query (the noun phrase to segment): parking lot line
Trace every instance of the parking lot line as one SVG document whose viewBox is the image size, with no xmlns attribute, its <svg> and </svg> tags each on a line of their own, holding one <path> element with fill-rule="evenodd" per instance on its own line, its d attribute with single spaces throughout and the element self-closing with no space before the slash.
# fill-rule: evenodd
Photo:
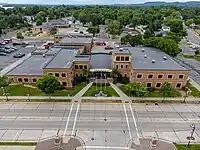
<svg viewBox="0 0 200 150">
<path fill-rule="evenodd" d="M 74 134 L 75 127 L 76 123 L 79 110 L 80 104 L 78 104 L 76 112 L 73 126 L 71 136 L 75 135 Z"/>
<path fill-rule="evenodd" d="M 130 131 L 130 126 L 128 118 L 127 111 L 124 103 L 123 106 L 125 114 L 127 125 L 129 131 L 129 135 L 130 139 L 132 139 L 131 130 Z"/>
<path fill-rule="evenodd" d="M 71 114 L 73 107 L 74 103 L 72 103 L 71 106 L 70 110 L 66 124 L 63 136 L 65 136 L 67 131 L 68 126 Z"/>
</svg>

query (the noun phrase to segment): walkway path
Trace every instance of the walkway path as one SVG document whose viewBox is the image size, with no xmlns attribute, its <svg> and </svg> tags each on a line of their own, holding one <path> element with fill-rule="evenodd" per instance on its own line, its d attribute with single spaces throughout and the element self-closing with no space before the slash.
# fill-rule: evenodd
<svg viewBox="0 0 200 150">
<path fill-rule="evenodd" d="M 92 86 L 93 82 L 91 82 L 81 90 L 72 98 L 72 102 L 77 101 L 81 102 L 81 98 L 90 87 Z"/>
<path fill-rule="evenodd" d="M 118 88 L 115 84 L 111 83 L 110 82 L 111 87 L 115 90 L 120 97 L 123 102 L 125 101 L 129 101 L 130 99 L 127 95 Z"/>
</svg>

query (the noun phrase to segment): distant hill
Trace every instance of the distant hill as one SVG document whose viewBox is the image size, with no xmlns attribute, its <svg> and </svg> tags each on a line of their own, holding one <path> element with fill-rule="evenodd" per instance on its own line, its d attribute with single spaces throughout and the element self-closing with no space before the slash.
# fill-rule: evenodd
<svg viewBox="0 0 200 150">
<path fill-rule="evenodd" d="M 121 6 L 125 5 L 138 6 L 164 6 L 162 5 L 167 6 L 176 6 L 191 7 L 200 7 L 200 1 L 196 1 L 180 2 L 167 2 L 160 1 L 156 2 L 147 2 L 139 4 L 115 4 L 113 5 L 118 6 L 122 5 Z"/>
</svg>

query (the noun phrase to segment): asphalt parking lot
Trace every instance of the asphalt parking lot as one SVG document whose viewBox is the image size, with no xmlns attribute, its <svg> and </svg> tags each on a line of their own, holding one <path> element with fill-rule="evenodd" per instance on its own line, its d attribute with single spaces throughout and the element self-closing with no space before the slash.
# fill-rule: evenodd
<svg viewBox="0 0 200 150">
<path fill-rule="evenodd" d="M 190 125 L 194 122 L 196 126 L 195 135 L 194 133 L 195 141 L 192 142 L 200 142 L 200 105 L 194 104 L 162 104 L 158 105 L 132 104 L 84 104 L 44 103 L 0 103 L 0 141 L 37 141 L 40 139 L 46 138 L 50 136 L 55 136 L 58 130 L 60 135 L 74 135 L 78 136 L 84 140 L 85 144 L 88 149 L 98 147 L 117 147 L 120 149 L 128 146 L 130 140 L 135 138 L 138 136 L 142 137 L 151 136 L 157 136 L 173 142 L 180 142 L 184 143 L 187 142 L 186 138 L 190 133 Z"/>
</svg>

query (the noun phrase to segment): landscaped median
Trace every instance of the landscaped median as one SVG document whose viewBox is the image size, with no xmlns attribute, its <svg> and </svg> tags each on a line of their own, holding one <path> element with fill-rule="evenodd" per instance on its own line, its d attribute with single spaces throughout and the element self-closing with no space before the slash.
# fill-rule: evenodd
<svg viewBox="0 0 200 150">
<path fill-rule="evenodd" d="M 191 144 L 188 148 L 186 144 L 176 144 L 176 146 L 177 150 L 200 150 L 200 144 Z"/>
</svg>

